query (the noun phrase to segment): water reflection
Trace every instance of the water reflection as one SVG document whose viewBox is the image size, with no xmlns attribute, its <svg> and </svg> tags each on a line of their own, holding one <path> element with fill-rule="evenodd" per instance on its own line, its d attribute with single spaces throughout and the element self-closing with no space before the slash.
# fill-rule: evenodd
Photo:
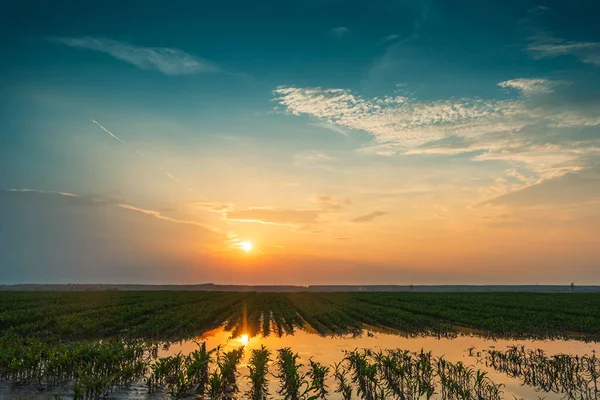
<svg viewBox="0 0 600 400">
<path fill-rule="evenodd" d="M 198 348 L 198 342 L 205 342 L 208 349 L 219 347 L 225 352 L 244 347 L 244 355 L 239 369 L 241 373 L 238 382 L 240 393 L 244 393 L 248 388 L 248 365 L 252 350 L 265 346 L 274 353 L 279 349 L 287 347 L 299 355 L 305 373 L 310 359 L 327 366 L 332 366 L 343 359 L 346 351 L 365 348 L 374 350 L 401 349 L 413 352 L 431 352 L 434 357 L 443 356 L 445 360 L 455 363 L 460 362 L 485 371 L 492 382 L 504 384 L 502 399 L 533 399 L 544 398 L 548 400 L 567 398 L 563 393 L 547 393 L 535 387 L 524 384 L 527 380 L 520 374 L 508 373 L 506 368 L 494 368 L 495 364 L 487 362 L 486 356 L 494 351 L 503 352 L 514 346 L 523 346 L 527 349 L 538 349 L 549 357 L 558 354 L 591 355 L 600 350 L 600 344 L 569 340 L 516 340 L 487 338 L 472 334 L 464 334 L 449 336 L 404 335 L 390 328 L 377 328 L 367 325 L 364 330 L 345 334 L 331 335 L 318 334 L 313 330 L 295 329 L 292 335 L 253 335 L 236 329 L 236 334 L 222 327 L 215 329 L 193 339 L 174 343 L 163 343 L 157 349 L 157 356 L 164 357 L 179 354 L 187 355 Z M 0 384 L 0 398 L 54 399 L 53 394 L 58 392 L 64 400 L 72 398 L 72 389 L 67 386 L 57 388 L 50 393 L 40 394 L 33 388 L 23 388 L 11 389 L 6 381 Z M 108 396 L 110 400 L 135 400 L 164 398 L 164 394 L 149 395 L 143 381 L 126 388 L 119 388 Z M 269 389 L 273 399 L 281 398 L 276 395 L 279 381 L 269 375 Z M 331 375 L 326 380 L 331 393 L 327 398 L 336 399 L 342 398 L 332 391 L 336 386 Z M 551 390 L 555 390 L 557 386 L 545 386 Z M 270 372 L 275 372 L 273 363 Z M 574 398 L 596 398 L 575 396 Z M 271 333 L 278 330 L 270 328 Z"/>
<path fill-rule="evenodd" d="M 600 351 L 600 345 L 596 343 L 588 343 L 579 341 L 549 340 L 525 340 L 489 339 L 474 335 L 458 335 L 451 338 L 440 336 L 402 336 L 386 331 L 365 330 L 362 334 L 330 335 L 320 335 L 297 329 L 293 335 L 273 335 L 265 336 L 259 335 L 250 337 L 245 334 L 235 337 L 227 330 L 219 328 L 200 338 L 206 342 L 209 348 L 221 345 L 224 352 L 237 348 L 241 345 L 245 346 L 245 353 L 240 370 L 245 374 L 251 350 L 259 348 L 263 345 L 274 351 L 284 347 L 289 347 L 300 355 L 300 361 L 306 365 L 311 357 L 322 364 L 330 366 L 344 358 L 344 351 L 351 351 L 358 348 L 381 349 L 402 349 L 417 352 L 421 350 L 431 351 L 433 356 L 442 356 L 450 362 L 462 362 L 466 365 L 472 365 L 487 372 L 490 379 L 496 383 L 504 383 L 503 398 L 511 399 L 515 398 L 535 399 L 539 396 L 548 400 L 565 398 L 565 394 L 547 393 L 525 385 L 518 376 L 510 376 L 483 363 L 477 363 L 476 352 L 488 349 L 505 350 L 514 345 L 519 345 L 532 349 L 540 349 L 549 355 L 561 354 L 584 355 Z M 196 349 L 197 345 L 192 341 L 184 341 L 170 346 L 161 352 L 161 356 L 176 354 L 180 352 L 186 354 Z M 277 383 L 271 378 L 270 385 L 270 393 L 276 393 Z M 242 379 L 240 386 L 241 392 L 245 392 L 247 383 Z M 330 388 L 336 386 L 330 377 L 328 381 Z M 334 392 L 329 398 L 339 399 Z"/>
</svg>

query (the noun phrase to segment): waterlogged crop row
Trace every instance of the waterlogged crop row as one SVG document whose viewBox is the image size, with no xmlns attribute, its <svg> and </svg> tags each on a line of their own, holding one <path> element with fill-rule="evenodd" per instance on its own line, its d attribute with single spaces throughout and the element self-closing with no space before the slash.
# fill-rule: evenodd
<svg viewBox="0 0 600 400">
<path fill-rule="evenodd" d="M 600 360 L 595 354 L 582 356 L 563 354 L 549 355 L 540 349 L 527 349 L 523 346 L 512 346 L 504 351 L 492 349 L 474 353 L 472 348 L 470 354 L 488 366 L 505 373 L 509 376 L 521 379 L 524 385 L 532 386 L 543 392 L 565 393 L 567 399 L 598 399 L 599 395 L 598 379 L 600 378 Z"/>
<path fill-rule="evenodd" d="M 409 335 L 454 335 L 466 327 L 485 335 L 518 338 L 554 338 L 575 337 L 579 339 L 600 340 L 600 293 L 565 293 L 559 294 L 519 293 L 264 293 L 147 291 L 143 292 L 66 292 L 0 293 L 0 338 L 15 335 L 26 337 L 34 336 L 45 342 L 108 338 L 133 338 L 167 340 L 190 338 L 223 324 L 236 335 L 241 333 L 271 335 L 291 334 L 296 329 L 310 329 L 324 335 L 360 332 L 367 325 L 394 329 Z"/>
<path fill-rule="evenodd" d="M 367 349 L 347 352 L 341 361 L 330 367 L 311 359 L 305 364 L 290 348 L 283 348 L 273 352 L 264 346 L 251 350 L 248 365 L 242 368 L 241 364 L 244 354 L 244 347 L 225 352 L 218 348 L 208 350 L 205 343 L 198 343 L 198 348 L 187 355 L 178 354 L 159 358 L 157 346 L 136 342 L 114 341 L 93 343 L 87 342 L 49 346 L 32 339 L 0 343 L 0 379 L 11 381 L 13 385 L 34 385 L 42 392 L 51 393 L 53 387 L 71 382 L 75 399 L 100 399 L 116 388 L 127 386 L 135 381 L 144 381 L 149 393 L 162 392 L 175 399 L 191 396 L 206 399 L 241 399 L 263 400 L 275 397 L 291 400 L 308 400 L 325 399 L 334 392 L 344 399 L 360 398 L 365 400 L 438 398 L 451 400 L 500 399 L 502 385 L 493 383 L 483 372 L 459 363 L 452 363 L 423 351 L 414 353 L 398 349 L 375 352 Z M 239 387 L 240 381 L 245 381 L 247 389 L 242 392 Z M 270 381 L 276 384 L 275 394 L 270 392 Z"/>
</svg>

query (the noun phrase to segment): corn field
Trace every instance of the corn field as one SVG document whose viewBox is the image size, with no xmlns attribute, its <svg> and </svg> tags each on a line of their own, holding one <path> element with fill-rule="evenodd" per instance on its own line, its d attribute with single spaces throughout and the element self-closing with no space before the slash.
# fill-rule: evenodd
<svg viewBox="0 0 600 400">
<path fill-rule="evenodd" d="M 598 381 L 600 374 L 600 360 L 595 354 L 582 356 L 565 354 L 547 355 L 542 349 L 527 349 L 523 346 L 512 346 L 504 351 L 490 349 L 474 354 L 472 349 L 471 354 L 487 365 L 512 377 L 520 379 L 524 385 L 535 387 L 539 390 L 548 393 L 563 393 L 567 399 L 595 399 L 599 398 Z"/>
</svg>

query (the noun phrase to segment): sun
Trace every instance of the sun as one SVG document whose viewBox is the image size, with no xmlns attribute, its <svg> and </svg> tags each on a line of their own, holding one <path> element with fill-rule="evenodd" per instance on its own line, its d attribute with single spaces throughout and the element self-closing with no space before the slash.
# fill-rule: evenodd
<svg viewBox="0 0 600 400">
<path fill-rule="evenodd" d="M 252 243 L 248 241 L 245 241 L 240 243 L 240 248 L 246 252 L 250 252 L 251 251 L 253 247 Z"/>
</svg>

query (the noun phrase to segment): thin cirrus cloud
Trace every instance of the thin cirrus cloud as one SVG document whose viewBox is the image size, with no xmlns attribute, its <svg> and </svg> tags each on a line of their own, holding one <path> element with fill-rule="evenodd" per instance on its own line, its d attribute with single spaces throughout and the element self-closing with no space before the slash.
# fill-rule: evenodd
<svg viewBox="0 0 600 400">
<path fill-rule="evenodd" d="M 298 226 L 308 225 L 317 223 L 321 210 L 313 209 L 288 209 L 261 207 L 256 207 L 243 210 L 234 210 L 225 212 L 225 219 L 229 221 L 248 222 L 267 224 Z"/>
<path fill-rule="evenodd" d="M 388 212 L 375 211 L 355 218 L 351 220 L 351 222 L 358 223 L 365 223 L 370 222 L 376 219 L 389 214 Z"/>
<path fill-rule="evenodd" d="M 208 201 L 195 201 L 188 204 L 193 208 L 204 211 L 212 212 L 217 213 L 222 213 L 233 209 L 233 205 L 229 203 L 224 203 Z"/>
<path fill-rule="evenodd" d="M 212 203 L 200 203 L 198 206 L 202 209 L 215 212 L 222 212 L 224 220 L 232 222 L 257 223 L 271 225 L 280 225 L 294 227 L 297 231 L 316 232 L 315 226 L 324 222 L 321 218 L 321 216 L 339 212 L 345 206 L 352 204 L 351 200 L 347 198 L 341 198 L 330 196 L 317 196 L 310 199 L 313 206 L 309 208 L 300 208 L 296 209 L 290 208 L 262 207 L 252 207 L 245 209 L 234 209 L 230 204 Z"/>
<path fill-rule="evenodd" d="M 160 220 L 178 224 L 193 225 L 203 229 L 214 234 L 222 234 L 219 230 L 206 224 L 193 220 L 186 220 L 169 217 L 164 215 L 158 211 L 137 207 L 129 204 L 117 202 L 116 200 L 98 197 L 82 195 L 68 192 L 48 190 L 43 190 L 24 188 L 5 189 L 5 193 L 25 194 L 34 195 L 47 195 L 58 196 L 62 198 L 67 199 L 74 205 L 87 205 L 91 206 L 104 205 L 111 205 L 121 209 L 143 214 L 154 218 Z"/>
<path fill-rule="evenodd" d="M 580 170 L 586 166 L 586 157 L 600 148 L 600 139 L 576 140 L 567 130 L 574 128 L 586 128 L 600 126 L 600 119 L 593 99 L 588 102 L 571 102 L 569 96 L 563 96 L 563 91 L 570 89 L 569 82 L 548 80 L 543 78 L 521 78 L 497 83 L 500 88 L 514 90 L 514 95 L 507 99 L 472 99 L 468 98 L 421 101 L 411 97 L 399 96 L 386 96 L 374 98 L 365 98 L 345 89 L 278 87 L 273 92 L 275 99 L 286 112 L 299 116 L 303 115 L 344 128 L 364 131 L 372 136 L 374 142 L 362 148 L 361 152 L 386 156 L 399 154 L 412 155 L 471 153 L 473 161 L 500 160 L 523 166 L 536 174 L 538 179 L 555 177 L 568 172 Z"/>
<path fill-rule="evenodd" d="M 311 200 L 321 208 L 321 209 L 329 211 L 337 211 L 341 210 L 344 206 L 352 204 L 351 200 L 347 198 L 341 198 L 330 196 L 317 196 Z"/>
<path fill-rule="evenodd" d="M 117 207 L 126 210 L 141 213 L 155 218 L 161 220 L 175 223 L 179 224 L 192 225 L 197 226 L 205 230 L 209 231 L 213 233 L 220 234 L 221 232 L 217 229 L 210 226 L 197 221 L 191 220 L 185 220 L 164 216 L 161 212 L 153 210 L 146 209 L 126 204 L 118 204 Z"/>
<path fill-rule="evenodd" d="M 222 72 L 222 69 L 217 65 L 211 62 L 190 54 L 178 49 L 161 47 L 146 47 L 136 46 L 129 43 L 103 38 L 88 37 L 76 38 L 68 38 L 60 37 L 51 39 L 53 42 L 65 45 L 70 47 L 90 50 L 105 53 L 119 60 L 126 62 L 144 70 L 154 70 L 170 76 L 179 75 L 188 75 L 204 73 L 215 73 Z"/>
<path fill-rule="evenodd" d="M 600 43 L 587 41 L 570 41 L 555 37 L 551 34 L 547 32 L 542 32 L 530 38 L 530 42 L 526 49 L 535 59 L 571 55 L 579 58 L 582 62 L 598 66 L 600 66 Z"/>
</svg>

